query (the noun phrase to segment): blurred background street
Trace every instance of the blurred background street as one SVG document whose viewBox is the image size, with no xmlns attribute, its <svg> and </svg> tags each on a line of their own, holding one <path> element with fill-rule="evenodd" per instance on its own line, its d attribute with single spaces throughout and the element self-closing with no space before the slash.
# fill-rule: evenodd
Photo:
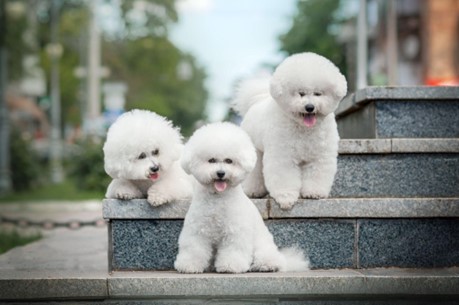
<svg viewBox="0 0 459 305">
<path fill-rule="evenodd" d="M 0 254 L 15 246 L 42 238 L 54 230 L 71 232 L 72 227 L 83 227 L 78 230 L 101 230 L 101 202 L 110 179 L 104 171 L 102 147 L 107 129 L 120 114 L 134 108 L 148 109 L 169 118 L 179 127 L 186 139 L 197 127 L 209 121 L 228 120 L 238 123 L 240 119 L 231 110 L 229 105 L 239 81 L 249 77 L 268 75 L 289 54 L 308 51 L 318 53 L 333 61 L 347 77 L 350 92 L 369 86 L 459 86 L 459 0 L 236 0 L 0 0 L 0 239 Z"/>
</svg>

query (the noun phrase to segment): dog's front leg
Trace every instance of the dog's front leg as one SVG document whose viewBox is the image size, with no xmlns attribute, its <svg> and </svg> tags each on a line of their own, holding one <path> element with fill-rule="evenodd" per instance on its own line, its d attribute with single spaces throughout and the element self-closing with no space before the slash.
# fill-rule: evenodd
<svg viewBox="0 0 459 305">
<path fill-rule="evenodd" d="M 224 238 L 219 247 L 216 254 L 215 265 L 216 271 L 220 273 L 243 273 L 249 271 L 252 261 L 253 246 L 250 239 L 247 236 L 251 234 L 238 234 L 238 236 L 228 236 Z"/>
<path fill-rule="evenodd" d="M 128 180 L 122 179 L 113 179 L 109 185 L 105 197 L 108 198 L 114 198 L 124 200 L 128 200 L 138 198 L 144 198 L 144 196 L 140 190 L 133 183 Z"/>
<path fill-rule="evenodd" d="M 263 155 L 261 151 L 257 150 L 257 161 L 255 167 L 245 180 L 244 179 L 243 185 L 243 189 L 245 193 L 248 197 L 255 198 L 261 198 L 267 195 L 267 191 L 265 185 L 263 177 L 262 166 L 262 161 Z"/>
<path fill-rule="evenodd" d="M 287 154 L 269 152 L 265 152 L 263 160 L 263 174 L 266 186 L 270 196 L 274 198 L 276 202 L 280 205 L 281 209 L 291 209 L 299 197 L 301 185 L 301 170 L 291 157 Z"/>
<path fill-rule="evenodd" d="M 179 251 L 176 259 L 174 263 L 174 266 L 177 271 L 183 273 L 202 273 L 208 268 L 212 257 L 212 247 L 209 241 L 196 233 L 196 232 L 192 233 L 190 228 L 184 228 L 179 239 Z"/>
<path fill-rule="evenodd" d="M 311 162 L 307 164 L 303 167 L 302 178 L 301 197 L 304 198 L 314 198 L 312 199 L 327 198 L 328 197 L 332 187 L 334 179 L 337 169 L 337 158 L 333 156 L 321 156 L 320 158 Z"/>
<path fill-rule="evenodd" d="M 148 193 L 147 200 L 151 206 L 158 206 L 177 200 L 187 199 L 191 198 L 192 194 L 192 178 L 180 169 L 177 164 L 173 164 L 175 165 L 169 169 L 166 176 L 162 179 L 154 183 L 148 190 L 147 195 Z"/>
</svg>

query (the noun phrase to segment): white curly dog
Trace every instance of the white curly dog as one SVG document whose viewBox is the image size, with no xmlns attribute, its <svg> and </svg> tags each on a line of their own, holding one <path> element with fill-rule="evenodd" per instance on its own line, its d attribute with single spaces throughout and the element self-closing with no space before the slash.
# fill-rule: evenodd
<svg viewBox="0 0 459 305">
<path fill-rule="evenodd" d="M 182 137 L 178 129 L 174 127 L 171 122 L 156 113 L 144 110 L 132 110 L 121 115 L 111 126 L 108 131 L 106 140 L 103 147 L 104 157 L 104 167 L 107 174 L 113 179 L 107 189 L 106 197 L 127 200 L 137 198 L 146 198 L 152 206 L 158 206 L 176 200 L 191 198 L 192 192 L 192 177 L 185 173 L 180 164 L 180 159 L 183 148 Z"/>
<path fill-rule="evenodd" d="M 241 126 L 250 136 L 257 150 L 257 163 L 254 170 L 244 183 L 244 191 L 251 197 L 263 197 L 269 193 L 283 209 L 290 209 L 300 196 L 304 198 L 325 198 L 329 195 L 337 169 L 337 158 L 339 137 L 334 112 L 347 90 L 347 81 L 336 66 L 326 58 L 314 53 L 299 53 L 286 58 L 276 69 L 270 80 L 249 80 L 242 84 L 233 103 L 233 108 L 244 117 Z"/>
<path fill-rule="evenodd" d="M 241 273 L 249 271 L 300 271 L 308 269 L 308 261 L 304 259 L 302 252 L 294 248 L 290 248 L 280 251 L 274 243 L 273 237 L 266 227 L 258 210 L 249 198 L 244 194 L 241 183 L 255 165 L 256 159 L 255 149 L 248 135 L 239 127 L 230 123 L 214 123 L 200 128 L 193 135 L 185 146 L 182 165 L 187 172 L 192 174 L 198 182 L 195 186 L 191 205 L 186 215 L 183 228 L 179 238 L 179 251 L 175 263 L 176 270 L 185 273 L 199 273 L 212 270 L 225 273 Z"/>
</svg>

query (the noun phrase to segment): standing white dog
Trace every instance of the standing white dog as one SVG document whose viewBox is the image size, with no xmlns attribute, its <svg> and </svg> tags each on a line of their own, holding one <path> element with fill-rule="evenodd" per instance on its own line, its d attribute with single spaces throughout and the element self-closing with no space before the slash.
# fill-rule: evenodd
<svg viewBox="0 0 459 305">
<path fill-rule="evenodd" d="M 179 252 L 175 262 L 175 267 L 179 272 L 188 273 L 201 273 L 214 266 L 217 272 L 240 273 L 251 271 L 299 271 L 308 269 L 308 264 L 300 250 L 290 248 L 285 250 L 279 251 L 258 210 L 252 202 L 244 193 L 240 184 L 253 168 L 256 161 L 255 150 L 248 135 L 238 126 L 228 123 L 216 123 L 202 127 L 196 131 L 185 146 L 182 164 L 186 172 L 191 173 L 197 181 L 194 191 L 191 205 L 186 215 L 183 228 L 179 238 Z"/>
<path fill-rule="evenodd" d="M 347 84 L 345 78 L 334 64 L 322 56 L 312 53 L 300 53 L 286 58 L 276 69 L 270 81 L 251 80 L 241 86 L 233 105 L 234 109 L 244 116 L 241 126 L 250 136 L 257 150 L 258 161 L 256 167 L 244 184 L 244 191 L 251 197 L 262 197 L 269 193 L 283 209 L 290 209 L 299 197 L 306 198 L 328 198 L 336 173 L 339 136 L 335 119 L 334 112 L 347 90 Z"/>
<path fill-rule="evenodd" d="M 174 127 L 171 122 L 153 112 L 142 110 L 132 110 L 121 115 L 108 130 L 106 141 L 103 148 L 104 153 L 105 171 L 113 179 L 108 188 L 106 194 L 106 198 L 115 198 L 127 200 L 137 198 L 146 198 L 152 206 L 158 206 L 171 201 L 190 198 L 192 194 L 192 178 L 185 173 L 180 165 L 180 158 L 183 147 L 182 138 L 178 129 Z"/>
</svg>

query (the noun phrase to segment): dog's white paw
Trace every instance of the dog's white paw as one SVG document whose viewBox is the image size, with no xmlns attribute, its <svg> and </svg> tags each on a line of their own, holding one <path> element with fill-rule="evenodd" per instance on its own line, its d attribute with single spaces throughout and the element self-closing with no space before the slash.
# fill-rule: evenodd
<svg viewBox="0 0 459 305">
<path fill-rule="evenodd" d="M 150 205 L 154 207 L 160 206 L 167 203 L 171 200 L 169 196 L 165 196 L 159 193 L 155 193 L 151 194 L 152 193 L 148 194 L 147 200 Z"/>
<path fill-rule="evenodd" d="M 261 198 L 265 197 L 268 193 L 266 189 L 263 184 L 257 183 L 244 183 L 243 186 L 244 193 L 249 197 L 252 198 Z"/>
<path fill-rule="evenodd" d="M 250 270 L 250 263 L 245 259 L 241 256 L 232 256 L 224 259 L 221 258 L 221 257 L 216 260 L 215 264 L 215 268 L 218 273 L 244 273 Z"/>
<path fill-rule="evenodd" d="M 124 192 L 117 192 L 116 194 L 116 198 L 118 199 L 125 200 L 129 200 L 137 198 L 139 198 L 141 197 L 137 194 L 130 193 Z"/>
<path fill-rule="evenodd" d="M 327 198 L 329 194 L 327 193 L 329 192 L 323 191 L 323 192 L 315 190 L 316 191 L 301 191 L 301 198 L 310 199 L 320 199 Z"/>
<path fill-rule="evenodd" d="M 203 273 L 205 269 L 204 267 L 197 265 L 199 264 L 186 263 L 182 261 L 177 260 L 174 264 L 175 269 L 179 272 L 182 273 Z"/>
<path fill-rule="evenodd" d="M 275 272 L 279 271 L 280 268 L 280 264 L 273 261 L 265 261 L 263 262 L 257 262 L 252 265 L 251 270 L 251 271 L 260 272 Z"/>
<path fill-rule="evenodd" d="M 286 191 L 284 192 L 280 192 L 272 194 L 271 195 L 279 205 L 281 209 L 287 210 L 292 208 L 298 199 L 299 193 L 290 191 L 291 192 Z"/>
<path fill-rule="evenodd" d="M 319 194 L 305 194 L 300 196 L 303 198 L 306 199 L 323 199 L 328 197 L 327 195 Z"/>
</svg>

